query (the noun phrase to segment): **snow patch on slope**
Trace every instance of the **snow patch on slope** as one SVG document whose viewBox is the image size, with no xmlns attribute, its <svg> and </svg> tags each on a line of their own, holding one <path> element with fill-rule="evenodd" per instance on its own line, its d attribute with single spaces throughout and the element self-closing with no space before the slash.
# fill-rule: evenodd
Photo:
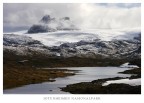
<svg viewBox="0 0 144 103">
<path fill-rule="evenodd" d="M 136 65 L 129 65 L 129 63 L 125 63 L 121 65 L 120 66 L 120 67 L 125 68 L 140 68 Z"/>
<path fill-rule="evenodd" d="M 24 35 L 30 37 L 35 40 L 37 40 L 44 44 L 44 45 L 51 46 L 59 46 L 64 43 L 71 43 L 78 42 L 82 40 L 87 41 L 92 41 L 96 39 L 101 39 L 99 40 L 104 41 L 121 40 L 132 40 L 135 38 L 133 37 L 138 37 L 138 34 L 139 36 L 141 32 L 140 28 L 137 28 L 133 29 L 95 29 L 81 30 L 65 31 L 60 31 L 44 33 L 27 34 L 26 31 L 17 32 L 13 33 L 19 35 Z"/>
<path fill-rule="evenodd" d="M 105 86 L 106 86 L 110 84 L 117 83 L 117 84 L 122 83 L 128 84 L 133 86 L 140 85 L 141 85 L 141 79 L 139 78 L 137 79 L 122 79 L 118 80 L 108 81 L 102 85 Z"/>
</svg>

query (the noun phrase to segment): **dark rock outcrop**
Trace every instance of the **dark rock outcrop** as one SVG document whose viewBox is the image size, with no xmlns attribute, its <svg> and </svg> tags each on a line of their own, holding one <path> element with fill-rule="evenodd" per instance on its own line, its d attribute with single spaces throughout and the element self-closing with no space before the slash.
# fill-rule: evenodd
<svg viewBox="0 0 144 103">
<path fill-rule="evenodd" d="M 28 33 L 39 33 L 52 32 L 56 30 L 45 25 L 33 25 L 28 31 Z"/>
<path fill-rule="evenodd" d="M 28 33 L 40 33 L 49 32 L 53 32 L 59 30 L 78 30 L 78 29 L 71 21 L 69 17 L 65 17 L 57 20 L 56 18 L 51 18 L 50 15 L 46 15 L 43 17 L 42 18 L 39 23 L 40 24 L 36 24 L 31 27 L 30 28 L 28 31 Z"/>
</svg>

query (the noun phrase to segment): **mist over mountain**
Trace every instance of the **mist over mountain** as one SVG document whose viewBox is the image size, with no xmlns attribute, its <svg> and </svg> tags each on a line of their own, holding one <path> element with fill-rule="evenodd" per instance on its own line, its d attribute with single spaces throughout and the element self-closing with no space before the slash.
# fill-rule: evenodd
<svg viewBox="0 0 144 103">
<path fill-rule="evenodd" d="M 49 32 L 53 32 L 59 30 L 78 30 L 78 28 L 74 25 L 70 19 L 70 17 L 65 17 L 57 19 L 55 18 L 51 18 L 51 16 L 50 15 L 47 15 L 43 16 L 41 20 L 40 20 L 38 24 L 34 24 L 33 26 L 29 28 L 28 33 L 40 33 Z"/>
<path fill-rule="evenodd" d="M 4 3 L 4 17 L 3 21 L 4 25 L 4 30 L 5 32 L 10 31 L 15 31 L 26 30 L 32 26 L 33 24 L 37 24 L 44 15 L 48 14 L 52 18 L 56 18 L 57 20 L 64 17 L 70 17 L 70 19 L 78 28 L 83 29 L 117 29 L 132 28 L 136 28 L 141 26 L 141 4 L 139 3 L 39 3 L 41 4 L 33 3 L 27 3 L 23 4 L 19 3 Z"/>
<path fill-rule="evenodd" d="M 42 28 L 39 28 L 40 31 L 33 29 L 34 31 L 30 33 L 17 32 L 12 34 L 4 34 L 3 43 L 4 47 L 4 51 L 12 51 L 19 55 L 28 55 L 37 54 L 50 56 L 55 57 L 60 57 L 67 58 L 71 57 L 90 58 L 97 58 L 102 59 L 106 58 L 123 59 L 132 59 L 137 58 L 137 59 L 141 58 L 141 33 L 139 29 L 127 29 L 121 30 L 123 29 L 117 30 L 97 30 L 99 29 L 93 30 L 65 30 L 57 29 L 54 31 L 45 31 L 41 33 L 40 33 L 43 28 L 43 25 Z M 48 15 L 43 17 L 40 21 L 40 23 L 44 25 L 44 24 L 48 25 L 56 19 L 52 18 L 51 19 Z M 68 19 L 70 18 L 66 17 L 62 19 L 60 20 L 70 20 Z M 34 29 L 34 26 L 30 27 Z M 49 27 L 45 30 L 50 29 Z"/>
<path fill-rule="evenodd" d="M 31 52 L 35 54 L 45 54 L 58 57 L 65 57 L 63 58 L 71 57 L 75 57 L 106 58 L 140 58 L 141 54 L 141 29 L 140 31 L 141 18 L 140 5 L 128 4 L 129 5 L 123 4 L 28 4 L 20 5 L 15 8 L 17 4 L 4 4 L 4 16 L 5 14 L 4 23 L 4 28 L 7 27 L 17 28 L 20 27 L 30 27 L 26 31 L 9 33 L 4 33 L 4 50 L 15 51 L 15 53 L 23 55 L 27 54 L 31 54 Z M 19 8 L 19 10 L 16 9 Z"/>
</svg>

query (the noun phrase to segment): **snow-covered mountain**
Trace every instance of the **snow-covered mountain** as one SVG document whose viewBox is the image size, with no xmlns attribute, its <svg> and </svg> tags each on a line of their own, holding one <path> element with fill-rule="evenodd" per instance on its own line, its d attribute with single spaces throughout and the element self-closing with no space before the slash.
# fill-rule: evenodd
<svg viewBox="0 0 144 103">
<path fill-rule="evenodd" d="M 28 30 L 20 32 L 8 33 L 4 33 L 3 40 L 4 50 L 7 50 L 12 51 L 20 55 L 26 55 L 34 53 L 42 54 L 51 56 L 68 57 L 80 57 L 101 58 L 140 58 L 141 54 L 141 31 L 139 28 L 131 29 L 98 29 L 78 30 L 77 28 L 71 21 L 69 17 L 65 17 L 60 19 L 52 18 L 48 15 L 45 15 L 39 22 L 38 24 L 34 25 Z"/>
<path fill-rule="evenodd" d="M 12 50 L 18 53 L 19 54 L 23 54 L 23 50 L 25 55 L 28 53 L 30 54 L 29 50 L 30 51 L 45 54 L 52 56 L 71 57 L 77 56 L 78 57 L 102 58 L 140 58 L 141 54 L 141 40 L 140 31 L 137 29 L 129 30 L 131 29 L 125 30 L 100 30 L 96 29 L 98 30 L 81 31 L 83 30 L 71 31 L 60 31 L 54 32 L 42 33 L 30 34 L 17 32 L 13 34 L 4 34 L 4 50 Z"/>
<path fill-rule="evenodd" d="M 62 56 L 66 57 L 70 56 L 68 57 L 74 56 L 83 57 L 100 58 L 131 58 L 140 58 L 140 49 L 141 45 L 139 41 L 125 40 L 120 40 L 106 41 L 102 41 L 98 39 L 97 39 L 93 41 L 80 41 L 76 43 L 65 43 L 57 47 L 58 47 Z"/>
<path fill-rule="evenodd" d="M 23 35 L 19 36 L 21 35 L 10 34 L 12 35 L 6 34 L 3 36 L 3 44 L 6 46 L 21 46 L 19 45 L 28 46 L 26 45 L 31 46 L 35 47 L 33 46 L 37 47 L 42 45 L 42 43 L 40 43 L 40 41 L 32 39 L 33 38 L 26 36 Z"/>
<path fill-rule="evenodd" d="M 58 19 L 49 17 L 51 16 L 49 15 L 45 15 L 40 21 L 38 24 L 35 24 L 31 27 L 30 28 L 28 31 L 28 33 L 40 33 L 49 32 L 53 32 L 59 30 L 77 30 L 78 29 L 72 22 L 69 17 L 65 17 Z"/>
<path fill-rule="evenodd" d="M 42 44 L 40 41 L 32 39 L 31 37 L 26 36 L 22 35 L 10 34 L 4 34 L 3 39 L 3 46 L 4 52 L 7 51 L 5 52 L 10 52 L 10 53 L 12 52 L 18 55 L 33 55 L 37 54 L 42 55 L 52 56 L 56 56 L 56 54 L 49 51 L 48 47 Z"/>
<path fill-rule="evenodd" d="M 63 30 L 59 31 L 43 33 L 37 33 L 29 34 L 28 35 L 27 30 L 23 31 L 8 33 L 3 33 L 6 34 L 11 34 L 22 35 L 30 37 L 35 40 L 42 41 L 40 42 L 47 46 L 59 46 L 64 43 L 73 43 L 78 42 L 82 40 L 87 41 L 92 41 L 96 39 L 101 39 L 99 40 L 104 41 L 121 40 L 136 40 L 137 38 L 141 38 L 140 35 L 141 37 L 141 32 L 139 28 L 134 28 L 136 29 L 96 29 L 80 30 L 76 30 L 70 31 L 72 30 L 68 31 L 69 30 L 61 31 Z"/>
</svg>

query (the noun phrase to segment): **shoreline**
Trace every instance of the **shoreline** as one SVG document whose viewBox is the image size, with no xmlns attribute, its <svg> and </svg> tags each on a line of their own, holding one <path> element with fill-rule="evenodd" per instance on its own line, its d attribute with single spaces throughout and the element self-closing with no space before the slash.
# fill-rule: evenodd
<svg viewBox="0 0 144 103">
<path fill-rule="evenodd" d="M 25 85 L 34 84 L 46 82 L 54 82 L 55 80 L 55 78 L 62 77 L 70 76 L 75 75 L 74 71 L 72 74 L 72 70 L 62 69 L 42 69 L 26 68 L 28 69 L 24 68 L 22 69 L 14 68 L 6 68 L 5 70 L 4 68 L 3 85 L 3 90 L 17 88 L 15 87 L 20 87 Z"/>
<path fill-rule="evenodd" d="M 118 72 L 120 73 L 127 74 L 131 74 L 131 76 L 129 77 L 122 77 L 106 78 L 102 79 L 94 80 L 90 82 L 82 82 L 74 84 L 70 84 L 65 87 L 62 87 L 61 90 L 67 92 L 69 92 L 73 94 L 141 94 L 141 85 L 139 85 L 133 86 L 128 84 L 122 83 L 111 83 L 108 85 L 104 86 L 102 85 L 108 81 L 115 80 L 128 79 L 132 79 L 130 80 L 134 79 L 141 78 L 141 68 L 133 68 L 135 69 L 128 70 L 122 71 L 124 72 Z"/>
<path fill-rule="evenodd" d="M 71 70 L 65 69 L 68 67 L 66 67 L 63 69 L 54 68 L 50 68 L 46 69 L 41 67 L 41 68 L 32 67 L 24 65 L 21 66 L 23 67 L 21 67 L 17 65 L 13 66 L 15 65 L 5 65 L 4 68 L 4 77 L 3 88 L 4 90 L 9 89 L 10 89 L 23 86 L 25 85 L 34 84 L 45 82 L 54 82 L 55 80 L 55 78 L 62 77 L 70 76 L 75 75 L 75 70 Z M 133 68 L 135 69 L 128 70 L 122 71 L 124 72 L 120 72 L 118 73 L 129 74 L 133 74 L 128 78 L 131 79 L 140 78 L 141 76 L 141 69 L 137 68 L 138 69 Z M 103 81 L 103 82 L 107 80 L 114 80 L 125 79 L 127 78 L 122 78 L 116 77 L 114 78 L 109 78 L 101 79 L 100 82 Z M 60 89 L 63 91 L 66 91 L 63 89 L 68 87 L 66 87 Z M 99 83 L 99 79 L 98 81 L 94 84 Z M 92 83 L 95 81 L 97 81 L 97 80 L 93 80 Z M 73 83 L 72 85 L 74 85 Z M 68 84 L 67 86 L 69 86 Z"/>
<path fill-rule="evenodd" d="M 16 55 L 15 53 L 8 51 L 4 51 L 3 64 L 3 90 L 10 88 L 20 87 L 21 86 L 31 84 L 40 83 L 49 81 L 50 82 L 54 81 L 55 78 L 69 76 L 75 75 L 75 73 L 68 73 L 72 71 L 65 69 L 67 67 L 93 67 L 98 66 L 102 67 L 109 66 L 117 66 L 123 63 L 128 62 L 131 60 L 124 60 L 101 59 L 83 58 L 79 58 L 75 57 L 71 58 L 52 58 L 48 57 L 38 54 L 33 55 L 29 56 L 25 55 Z M 135 64 L 139 66 L 140 67 L 141 60 L 139 59 L 135 59 L 131 61 L 132 64 Z M 59 70 L 58 68 L 60 67 L 65 67 L 62 71 L 62 69 Z M 42 68 L 52 68 L 50 69 L 40 69 Z M 134 75 L 130 78 L 135 78 L 136 76 Z M 136 75 L 139 77 L 142 75 Z M 142 72 L 140 71 L 139 71 L 139 74 Z M 130 74 L 132 74 L 131 72 Z"/>
</svg>

